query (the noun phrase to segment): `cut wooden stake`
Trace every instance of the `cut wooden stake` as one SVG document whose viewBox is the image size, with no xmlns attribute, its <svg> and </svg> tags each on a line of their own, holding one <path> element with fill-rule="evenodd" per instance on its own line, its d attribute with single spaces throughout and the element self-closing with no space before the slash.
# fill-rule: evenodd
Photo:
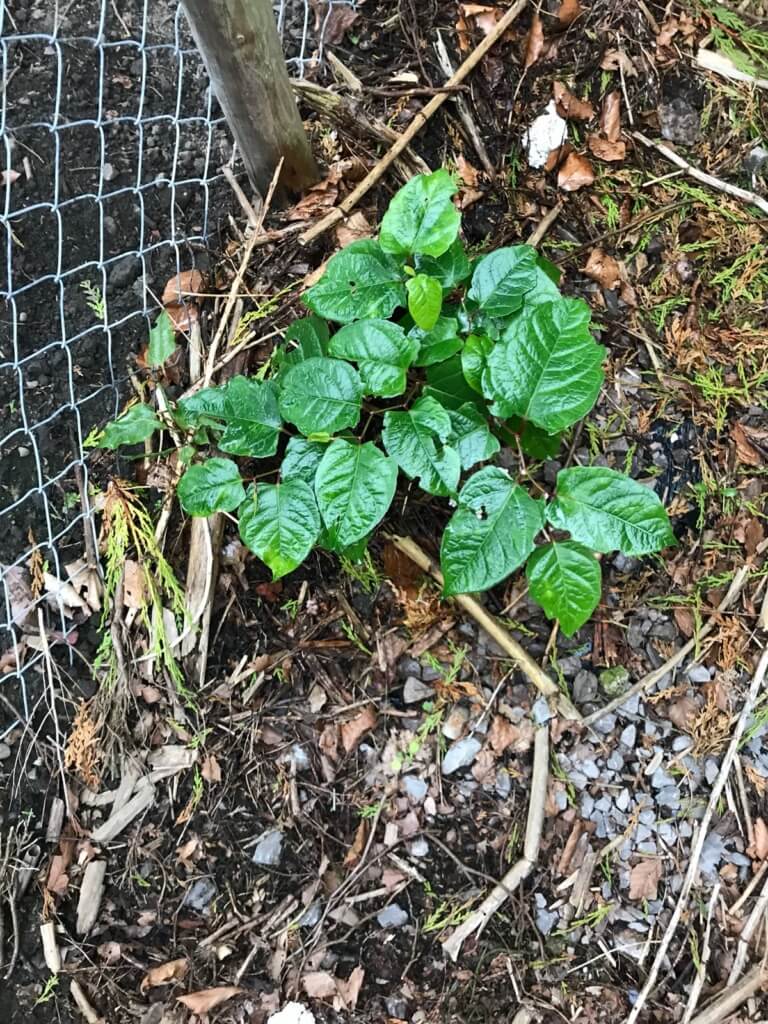
<svg viewBox="0 0 768 1024">
<path fill-rule="evenodd" d="M 78 1008 L 85 1018 L 88 1024 L 105 1024 L 104 1018 L 99 1015 L 94 1009 L 79 982 L 74 979 L 70 981 L 70 992 Z"/>
<path fill-rule="evenodd" d="M 434 97 L 413 119 L 407 128 L 357 187 L 343 201 L 316 224 L 299 236 L 300 243 L 306 245 L 349 214 L 435 113 L 452 94 L 448 92 L 442 92 Z M 460 85 L 507 30 L 527 5 L 527 0 L 517 0 L 462 64 L 445 85 L 449 88 Z"/>
<path fill-rule="evenodd" d="M 482 931 L 490 919 L 531 872 L 535 866 L 538 858 L 542 834 L 549 772 L 549 741 L 548 726 L 537 728 L 534 741 L 534 757 L 523 856 L 504 876 L 483 901 L 479 908 L 470 915 L 442 944 L 445 951 L 453 961 L 457 960 L 463 944 L 474 933 Z"/>
<path fill-rule="evenodd" d="M 81 936 L 87 935 L 96 923 L 102 900 L 107 865 L 105 860 L 92 860 L 86 866 L 81 885 L 77 908 L 76 929 L 77 934 Z"/>
<path fill-rule="evenodd" d="M 768 215 L 768 201 L 755 193 L 717 178 L 703 171 L 691 164 L 669 147 L 661 143 L 653 141 L 638 131 L 633 131 L 631 136 L 648 148 L 654 149 L 671 162 L 685 171 L 687 175 L 705 185 L 747 203 L 755 206 Z"/>
<path fill-rule="evenodd" d="M 473 617 L 485 632 L 501 647 L 507 652 L 537 689 L 555 704 L 560 714 L 567 719 L 581 721 L 581 716 L 568 697 L 561 692 L 557 685 L 517 641 L 512 638 L 479 604 L 475 599 L 468 595 L 456 595 L 452 599 Z M 440 570 L 418 544 L 409 538 L 397 536 L 388 537 L 396 547 L 413 561 L 424 571 L 430 574 L 442 588 L 444 580 Z"/>
</svg>

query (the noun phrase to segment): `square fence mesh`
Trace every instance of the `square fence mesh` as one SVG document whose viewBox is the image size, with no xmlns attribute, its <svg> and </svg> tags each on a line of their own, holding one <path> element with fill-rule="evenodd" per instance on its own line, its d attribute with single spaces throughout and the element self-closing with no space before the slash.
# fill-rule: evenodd
<svg viewBox="0 0 768 1024">
<path fill-rule="evenodd" d="M 165 283 L 179 271 L 208 265 L 208 249 L 233 206 L 231 192 L 220 168 L 233 158 L 229 134 L 179 5 L 173 0 L 30 0 L 25 4 L 0 0 L 0 139 L 0 201 L 2 229 L 0 244 L 0 637 L 0 738 L 32 712 L 26 680 L 39 671 L 46 644 L 75 644 L 76 637 L 59 582 L 69 580 L 67 567 L 84 554 L 84 530 L 93 528 L 89 505 L 89 454 L 83 443 L 92 429 L 114 416 L 125 399 L 139 344 L 145 340 Z M 275 9 L 291 73 L 299 77 L 321 57 L 323 29 L 332 5 L 284 0 Z"/>
</svg>

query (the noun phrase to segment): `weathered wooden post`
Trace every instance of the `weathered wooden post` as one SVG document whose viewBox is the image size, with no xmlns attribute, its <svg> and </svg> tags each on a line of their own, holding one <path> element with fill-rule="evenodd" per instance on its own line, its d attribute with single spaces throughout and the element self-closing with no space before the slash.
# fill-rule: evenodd
<svg viewBox="0 0 768 1024">
<path fill-rule="evenodd" d="M 264 196 L 282 156 L 284 162 L 280 178 L 280 185 L 292 191 L 300 191 L 318 180 L 319 174 L 296 105 L 290 82 L 270 0 L 181 0 L 196 43 L 206 65 L 215 94 L 224 112 L 244 161 L 252 185 Z"/>
</svg>

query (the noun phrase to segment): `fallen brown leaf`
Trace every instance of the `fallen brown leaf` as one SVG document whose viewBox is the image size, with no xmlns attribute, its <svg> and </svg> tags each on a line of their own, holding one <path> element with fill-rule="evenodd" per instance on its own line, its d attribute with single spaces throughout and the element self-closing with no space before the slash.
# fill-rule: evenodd
<svg viewBox="0 0 768 1024">
<path fill-rule="evenodd" d="M 558 172 L 558 186 L 562 191 L 571 192 L 592 184 L 595 179 L 594 169 L 588 159 L 583 155 L 573 152 L 568 155 Z"/>
<path fill-rule="evenodd" d="M 607 50 L 603 56 L 600 65 L 601 69 L 606 70 L 619 70 L 624 73 L 627 77 L 636 77 L 638 72 L 631 58 L 622 50 Z"/>
<path fill-rule="evenodd" d="M 102 944 L 97 947 L 97 952 L 102 961 L 105 965 L 112 966 L 120 961 L 122 953 L 120 943 L 113 941 L 109 941 Z"/>
<path fill-rule="evenodd" d="M 591 153 L 596 157 L 606 162 L 619 162 L 625 159 L 626 153 L 626 143 L 622 140 L 613 142 L 603 138 L 599 135 L 592 133 L 587 136 L 587 143 Z"/>
<path fill-rule="evenodd" d="M 662 860 L 649 858 L 641 861 L 630 870 L 630 885 L 629 898 L 633 900 L 656 900 L 658 893 L 658 885 L 662 875 Z"/>
<path fill-rule="evenodd" d="M 621 115 L 621 93 L 617 90 L 613 90 L 604 97 L 600 118 L 600 130 L 609 142 L 616 142 L 620 139 L 621 131 L 620 119 Z"/>
<path fill-rule="evenodd" d="M 762 466 L 764 461 L 760 453 L 753 445 L 750 441 L 745 430 L 741 423 L 736 422 L 732 424 L 730 431 L 731 439 L 735 446 L 736 454 L 738 461 L 745 465 L 758 466 Z"/>
<path fill-rule="evenodd" d="M 670 704 L 667 710 L 667 716 L 672 723 L 682 732 L 686 732 L 690 733 L 691 728 L 699 713 L 699 707 L 695 699 L 689 696 L 684 696 Z"/>
<path fill-rule="evenodd" d="M 318 745 L 322 753 L 332 761 L 338 761 L 338 752 L 339 730 L 337 724 L 333 722 L 329 722 L 323 729 L 318 740 Z"/>
<path fill-rule="evenodd" d="M 746 851 L 749 856 L 756 860 L 764 860 L 768 859 L 768 826 L 762 817 L 757 817 L 754 822 L 754 836 L 753 841 Z"/>
<path fill-rule="evenodd" d="M 534 14 L 529 32 L 526 38 L 524 65 L 526 69 L 534 64 L 542 55 L 544 48 L 544 38 L 542 21 L 538 14 Z"/>
<path fill-rule="evenodd" d="M 310 0 L 315 12 L 315 31 L 319 38 L 318 41 L 328 45 L 335 45 L 340 43 L 348 29 L 355 23 L 359 16 L 359 12 L 352 7 L 345 4 L 332 4 Z"/>
<path fill-rule="evenodd" d="M 341 1009 L 354 1010 L 357 1004 L 365 977 L 365 969 L 357 965 L 351 972 L 347 980 L 337 979 L 337 985 L 340 997 L 343 1001 L 344 1005 Z"/>
<path fill-rule="evenodd" d="M 562 82 L 556 80 L 553 84 L 553 93 L 558 112 L 562 117 L 575 119 L 588 120 L 595 116 L 595 110 L 591 103 L 580 99 L 571 93 Z"/>
<path fill-rule="evenodd" d="M 492 785 L 496 777 L 496 759 L 492 750 L 486 747 L 479 752 L 472 767 L 472 774 L 475 780 L 481 785 Z"/>
<path fill-rule="evenodd" d="M 313 219 L 325 213 L 335 205 L 339 192 L 339 184 L 349 164 L 343 161 L 336 161 L 330 168 L 325 178 L 308 190 L 304 196 L 288 212 L 287 217 L 288 221 L 301 221 Z"/>
<path fill-rule="evenodd" d="M 302 977 L 301 983 L 304 990 L 310 998 L 319 999 L 328 999 L 334 997 L 337 993 L 337 981 L 330 973 L 323 971 L 309 972 Z"/>
<path fill-rule="evenodd" d="M 693 636 L 695 629 L 695 620 L 692 612 L 688 608 L 680 607 L 674 609 L 673 614 L 676 624 L 684 636 L 688 638 Z"/>
<path fill-rule="evenodd" d="M 363 817 L 358 825 L 353 842 L 346 854 L 343 863 L 345 867 L 354 867 L 359 861 L 364 851 L 368 836 L 368 821 Z"/>
<path fill-rule="evenodd" d="M 233 986 L 223 986 L 204 990 L 177 997 L 177 1002 L 181 1003 L 193 1012 L 199 1015 L 205 1014 L 219 1005 L 244 991 L 243 989 Z"/>
<path fill-rule="evenodd" d="M 185 303 L 172 303 L 165 306 L 165 311 L 168 315 L 170 319 L 175 331 L 185 334 L 189 333 L 194 325 L 199 321 L 199 307 L 194 303 L 188 301 Z"/>
<path fill-rule="evenodd" d="M 178 303 L 184 298 L 201 293 L 204 289 L 205 281 L 202 273 L 196 269 L 181 272 L 169 279 L 165 286 L 162 296 L 161 301 L 164 306 Z"/>
<path fill-rule="evenodd" d="M 562 27 L 566 27 L 573 23 L 582 12 L 582 8 L 579 0 L 562 0 L 557 15 L 558 21 Z"/>
<path fill-rule="evenodd" d="M 583 272 L 589 277 L 608 290 L 616 290 L 621 282 L 621 273 L 619 264 L 614 258 L 598 247 L 591 252 Z"/>
<path fill-rule="evenodd" d="M 57 854 L 52 857 L 45 886 L 48 891 L 54 895 L 64 895 L 68 889 L 69 879 L 66 858 L 60 854 Z"/>
<path fill-rule="evenodd" d="M 459 15 L 456 25 L 457 39 L 460 51 L 467 52 L 471 46 L 471 39 L 467 19 L 471 19 L 476 27 L 486 36 L 493 30 L 503 13 L 500 8 L 479 4 L 459 4 Z"/>
<path fill-rule="evenodd" d="M 183 980 L 189 969 L 189 961 L 185 958 L 179 958 L 150 968 L 141 983 L 140 988 L 143 993 L 150 988 L 166 984 L 170 982 Z"/>
<path fill-rule="evenodd" d="M 336 226 L 335 230 L 336 240 L 341 247 L 347 246 L 354 241 L 371 237 L 373 233 L 373 229 L 364 215 L 358 211 L 350 215 L 347 219 Z"/>
<path fill-rule="evenodd" d="M 203 761 L 201 768 L 201 775 L 208 783 L 220 783 L 222 780 L 222 775 L 221 768 L 217 759 L 213 754 L 209 754 Z"/>
<path fill-rule="evenodd" d="M 523 753 L 530 749 L 533 742 L 534 730 L 533 723 L 528 719 L 523 719 L 519 725 L 515 725 L 502 715 L 495 715 L 491 724 L 488 734 L 488 741 L 495 754 L 499 756 L 511 747 L 514 753 Z"/>
<path fill-rule="evenodd" d="M 9 597 L 10 603 L 11 623 L 22 628 L 34 609 L 36 602 L 32 592 L 29 573 L 22 565 L 3 567 L 3 583 Z M 30 628 L 32 624 L 30 620 Z"/>
<path fill-rule="evenodd" d="M 461 179 L 469 188 L 476 188 L 479 182 L 479 171 L 460 153 L 456 158 L 457 168 Z"/>
<path fill-rule="evenodd" d="M 358 715 L 342 724 L 340 730 L 342 745 L 346 753 L 351 752 L 365 733 L 374 728 L 377 721 L 377 714 L 372 705 L 367 705 Z"/>
<path fill-rule="evenodd" d="M 139 563 L 132 559 L 126 559 L 124 563 L 123 586 L 123 602 L 126 608 L 140 609 L 145 606 L 145 590 L 143 569 Z"/>
</svg>

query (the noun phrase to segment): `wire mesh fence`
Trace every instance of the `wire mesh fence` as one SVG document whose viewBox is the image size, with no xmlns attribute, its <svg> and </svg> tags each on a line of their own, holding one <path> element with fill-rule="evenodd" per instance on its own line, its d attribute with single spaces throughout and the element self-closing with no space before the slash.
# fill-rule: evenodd
<svg viewBox="0 0 768 1024">
<path fill-rule="evenodd" d="M 233 158 L 229 135 L 179 6 L 174 0 L 71 0 L 53 5 L 47 0 L 32 0 L 25 6 L 0 0 L 1 89 L 0 94 L 0 207 L 2 211 L 0 359 L 0 693 L 4 698 L 0 737 L 31 714 L 29 680 L 35 677 L 48 644 L 76 644 L 77 636 L 61 584 L 68 581 L 72 563 L 83 555 L 85 529 L 92 530 L 86 438 L 92 428 L 117 414 L 165 282 L 184 269 L 207 268 L 208 251 L 232 207 L 231 191 L 220 169 Z M 334 5 L 284 0 L 275 8 L 292 75 L 299 77 L 319 58 L 324 29 Z"/>
</svg>

